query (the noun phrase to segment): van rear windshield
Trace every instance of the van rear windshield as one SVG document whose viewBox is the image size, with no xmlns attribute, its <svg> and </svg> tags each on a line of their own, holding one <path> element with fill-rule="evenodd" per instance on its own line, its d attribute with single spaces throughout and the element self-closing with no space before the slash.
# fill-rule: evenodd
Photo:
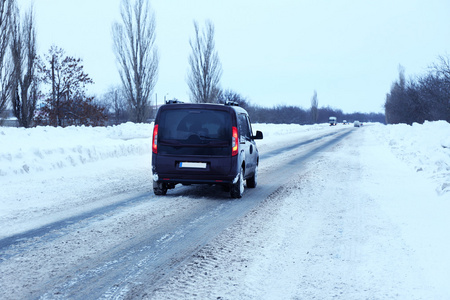
<svg viewBox="0 0 450 300">
<path fill-rule="evenodd" d="M 194 110 L 184 109 L 163 110 L 160 115 L 159 124 L 158 141 L 163 142 L 196 145 L 205 145 L 220 144 L 222 145 L 231 143 L 231 117 L 228 111 L 214 110 L 208 110 L 196 109 Z"/>
</svg>

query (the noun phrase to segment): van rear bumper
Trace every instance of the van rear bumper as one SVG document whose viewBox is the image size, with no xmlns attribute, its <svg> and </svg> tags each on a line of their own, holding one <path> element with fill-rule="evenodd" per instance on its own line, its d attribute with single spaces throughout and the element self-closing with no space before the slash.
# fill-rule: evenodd
<svg viewBox="0 0 450 300">
<path fill-rule="evenodd" d="M 204 176 L 192 176 L 187 175 L 181 176 L 177 176 L 173 174 L 158 174 L 154 173 L 153 178 L 154 183 L 159 183 L 182 184 L 232 184 L 237 178 L 238 174 L 230 176 L 210 176 L 212 175 Z"/>
</svg>

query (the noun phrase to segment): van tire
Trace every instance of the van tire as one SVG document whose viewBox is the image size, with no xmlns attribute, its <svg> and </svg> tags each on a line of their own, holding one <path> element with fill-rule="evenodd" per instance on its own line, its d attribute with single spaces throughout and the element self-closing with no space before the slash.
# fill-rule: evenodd
<svg viewBox="0 0 450 300">
<path fill-rule="evenodd" d="M 153 189 L 155 195 L 166 195 L 167 191 L 167 186 L 163 183 L 155 183 Z"/>
<path fill-rule="evenodd" d="M 246 180 L 246 184 L 248 188 L 255 188 L 257 185 L 257 178 L 258 166 L 256 166 L 255 170 L 252 176 Z"/>
<path fill-rule="evenodd" d="M 243 169 L 241 166 L 240 170 L 239 177 L 236 183 L 232 184 L 231 187 L 230 194 L 232 198 L 241 198 L 244 192 L 244 178 Z"/>
</svg>

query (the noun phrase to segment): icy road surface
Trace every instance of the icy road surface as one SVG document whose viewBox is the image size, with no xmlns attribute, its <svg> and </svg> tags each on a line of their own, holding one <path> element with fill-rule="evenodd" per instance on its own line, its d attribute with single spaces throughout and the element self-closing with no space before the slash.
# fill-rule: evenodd
<svg viewBox="0 0 450 300">
<path fill-rule="evenodd" d="M 219 188 L 202 186 L 178 187 L 163 198 L 154 196 L 151 190 L 149 140 L 142 136 L 134 137 L 139 141 L 119 148 L 132 155 L 113 155 L 105 159 L 95 159 L 102 150 L 100 144 L 88 154 L 82 152 L 90 147 L 75 148 L 81 158 L 92 157 L 92 163 L 72 163 L 70 167 L 59 166 L 48 171 L 44 165 L 31 162 L 26 165 L 36 172 L 16 173 L 1 177 L 5 211 L 0 216 L 1 233 L 0 242 L 0 298 L 11 299 L 113 299 L 136 298 L 163 299 L 293 299 L 297 298 L 386 299 L 448 299 L 449 263 L 441 261 L 450 253 L 448 243 L 435 244 L 442 239 L 450 240 L 444 224 L 449 201 L 438 201 L 449 195 L 444 188 L 437 193 L 434 183 L 406 165 L 380 145 L 379 135 L 370 126 L 363 128 L 318 126 L 313 129 L 296 131 L 288 127 L 272 133 L 274 125 L 259 125 L 266 135 L 259 145 L 261 156 L 257 189 L 247 189 L 243 199 L 234 200 Z M 415 214 L 420 211 L 433 216 L 434 222 Z M 426 225 L 428 230 L 410 230 L 413 225 Z M 420 199 L 429 199 L 435 203 L 430 205 Z M 43 157 L 47 152 L 36 149 Z M 13 162 L 8 170 L 15 170 Z"/>
</svg>

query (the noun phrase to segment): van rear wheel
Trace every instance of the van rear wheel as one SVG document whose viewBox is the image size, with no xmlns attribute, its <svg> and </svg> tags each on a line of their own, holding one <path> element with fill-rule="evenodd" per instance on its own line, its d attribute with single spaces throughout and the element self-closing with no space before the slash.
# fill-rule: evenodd
<svg viewBox="0 0 450 300">
<path fill-rule="evenodd" d="M 237 182 L 232 184 L 231 187 L 230 194 L 232 198 L 241 198 L 244 192 L 244 176 L 242 167 L 241 167 Z"/>
<path fill-rule="evenodd" d="M 154 194 L 157 195 L 166 195 L 167 191 L 167 187 L 165 183 L 154 183 L 153 188 Z"/>
<path fill-rule="evenodd" d="M 256 166 L 255 170 L 252 176 L 246 180 L 247 187 L 250 188 L 255 188 L 257 185 L 257 178 L 258 166 Z"/>
</svg>

